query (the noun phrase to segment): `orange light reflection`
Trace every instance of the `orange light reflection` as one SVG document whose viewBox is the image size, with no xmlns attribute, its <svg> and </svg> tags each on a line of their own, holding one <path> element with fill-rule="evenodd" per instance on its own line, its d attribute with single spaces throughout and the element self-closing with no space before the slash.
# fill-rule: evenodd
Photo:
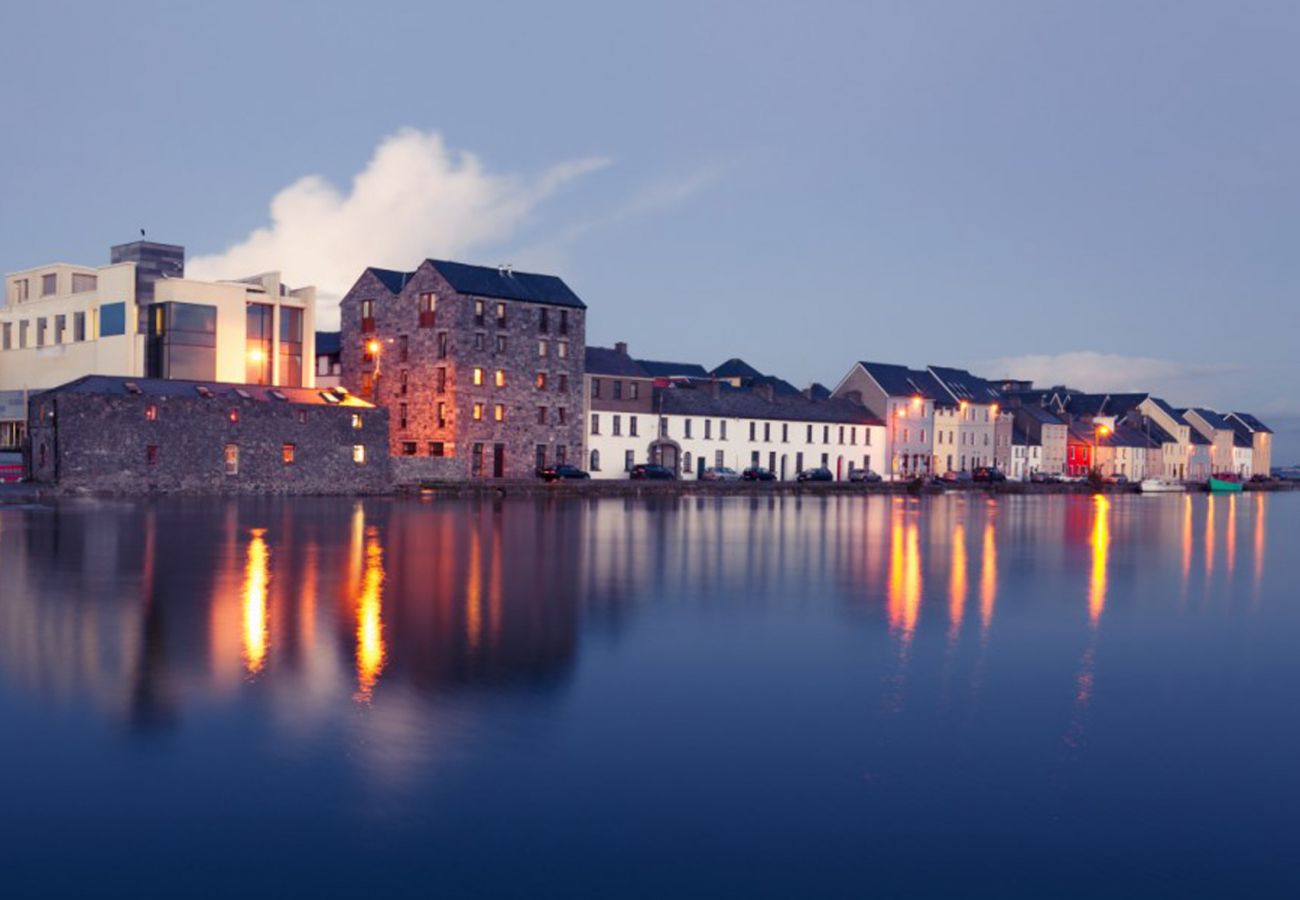
<svg viewBox="0 0 1300 900">
<path fill-rule="evenodd" d="M 265 528 L 251 529 L 251 538 L 246 551 L 245 575 L 242 594 L 243 654 L 245 668 L 248 674 L 254 675 L 260 672 L 265 664 L 269 643 L 267 597 L 269 577 L 269 550 L 264 538 Z"/>
<path fill-rule="evenodd" d="M 955 638 L 960 630 L 968 591 L 966 538 L 964 525 L 958 523 L 954 530 L 949 591 L 950 639 Z"/>
<path fill-rule="evenodd" d="M 376 529 L 372 526 L 366 530 L 364 568 L 361 589 L 356 602 L 356 663 L 358 682 L 356 698 L 359 702 L 369 702 L 386 661 L 386 648 L 383 635 L 382 608 L 382 590 L 384 578 L 383 552 Z"/>
<path fill-rule="evenodd" d="M 1095 627 L 1098 623 L 1105 606 L 1107 586 L 1108 554 L 1110 538 L 1109 523 L 1110 501 L 1103 495 L 1099 494 L 1094 496 L 1094 523 L 1091 537 L 1092 555 L 1092 563 L 1089 588 L 1089 616 L 1091 624 Z"/>
</svg>

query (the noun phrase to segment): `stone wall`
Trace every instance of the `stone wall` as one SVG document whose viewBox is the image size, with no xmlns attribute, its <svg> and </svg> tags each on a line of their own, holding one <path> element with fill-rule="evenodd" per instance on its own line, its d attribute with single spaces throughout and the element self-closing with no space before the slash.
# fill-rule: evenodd
<svg viewBox="0 0 1300 900">
<path fill-rule="evenodd" d="M 461 480 L 473 477 L 475 444 L 483 447 L 481 477 L 493 478 L 493 447 L 500 444 L 504 451 L 504 478 L 531 478 L 536 470 L 536 445 L 545 445 L 548 464 L 554 462 L 561 447 L 568 462 L 580 463 L 583 441 L 583 366 L 585 350 L 585 310 L 547 305 L 549 330 L 539 331 L 542 304 L 506 300 L 506 326 L 497 326 L 494 298 L 485 298 L 485 315 L 481 326 L 475 320 L 475 298 L 457 293 L 427 260 L 414 272 L 398 294 L 391 293 L 370 271 L 364 274 L 341 301 L 341 353 L 344 387 L 389 409 L 393 457 L 430 457 L 437 447 L 445 454 L 435 466 Z M 433 322 L 421 322 L 419 303 L 421 293 L 432 291 L 438 298 Z M 361 331 L 361 302 L 374 299 L 374 331 Z M 568 313 L 568 334 L 557 332 L 561 311 Z M 378 341 L 380 352 L 367 360 L 366 345 Z M 437 403 L 445 403 L 445 425 L 438 425 Z M 567 359 L 558 357 L 559 341 L 567 341 Z M 474 368 L 483 370 L 483 384 L 473 384 Z M 545 389 L 536 388 L 537 373 L 546 373 Z M 548 355 L 539 354 L 540 339 L 548 341 Z M 474 420 L 474 404 L 482 404 L 482 419 Z M 503 421 L 495 421 L 495 406 L 503 406 Z M 497 370 L 504 372 L 504 386 L 494 383 Z M 546 407 L 546 422 L 539 421 L 539 407 Z M 505 349 L 498 349 L 498 337 L 505 338 Z M 366 381 L 373 391 L 367 398 Z"/>
<path fill-rule="evenodd" d="M 387 439 L 387 412 L 382 409 L 202 397 L 118 396 L 54 391 L 32 399 L 29 421 L 31 430 L 30 461 L 32 480 L 65 489 L 122 492 L 164 492 L 341 494 L 384 492 L 391 486 Z M 226 445 L 237 447 L 237 472 L 227 474 Z M 354 446 L 363 447 L 364 463 L 354 462 Z M 292 445 L 292 462 L 285 462 L 285 445 Z M 157 414 L 151 419 L 147 411 L 151 405 Z M 361 428 L 354 428 L 354 416 L 359 417 Z"/>
</svg>

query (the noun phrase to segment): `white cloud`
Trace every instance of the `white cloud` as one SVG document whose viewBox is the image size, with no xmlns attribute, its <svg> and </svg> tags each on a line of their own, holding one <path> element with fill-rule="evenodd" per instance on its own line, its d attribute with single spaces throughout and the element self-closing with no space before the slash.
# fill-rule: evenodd
<svg viewBox="0 0 1300 900">
<path fill-rule="evenodd" d="M 489 172 L 474 154 L 450 151 L 437 133 L 405 129 L 383 140 L 346 193 L 319 175 L 306 176 L 281 190 L 270 202 L 270 222 L 221 253 L 195 257 L 187 262 L 187 275 L 202 279 L 236 278 L 279 269 L 287 283 L 297 285 L 315 284 L 322 301 L 319 320 L 322 326 L 332 325 L 337 314 L 333 302 L 345 293 L 367 265 L 405 269 L 431 254 L 460 259 L 512 237 L 541 202 L 571 181 L 609 164 L 605 158 L 589 158 L 560 163 L 534 178 Z"/>
<path fill-rule="evenodd" d="M 1168 394 L 1170 401 L 1212 403 L 1212 399 L 1196 400 L 1202 394 L 1221 395 L 1223 378 L 1242 371 L 1237 366 L 1222 364 L 1193 364 L 1152 357 L 1140 357 L 1090 351 L 1080 351 L 1058 354 L 1041 354 L 999 358 L 978 363 L 977 368 L 985 377 L 1030 380 L 1040 386 L 1064 384 L 1079 390 L 1098 392 L 1147 391 L 1158 394 Z"/>
</svg>

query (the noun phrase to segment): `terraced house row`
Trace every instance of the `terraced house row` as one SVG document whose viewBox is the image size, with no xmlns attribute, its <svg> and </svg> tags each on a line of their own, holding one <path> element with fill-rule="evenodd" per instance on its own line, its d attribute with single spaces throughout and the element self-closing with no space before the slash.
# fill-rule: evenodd
<svg viewBox="0 0 1300 900">
<path fill-rule="evenodd" d="M 1101 394 L 983 377 L 954 366 L 854 361 L 833 388 L 815 383 L 802 388 L 733 357 L 715 366 L 631 355 L 627 344 L 587 346 L 587 304 L 558 276 L 427 258 L 409 270 L 367 267 L 339 303 L 340 331 L 315 333 L 315 288 L 288 289 L 275 272 L 226 281 L 200 282 L 184 276 L 184 247 L 143 241 L 113 247 L 109 266 L 46 265 L 6 275 L 6 302 L 0 312 L 0 444 L 27 454 L 28 471 L 45 480 L 94 487 L 99 466 L 104 484 L 202 485 L 237 490 L 317 491 L 398 482 L 532 478 L 541 467 L 572 463 L 599 479 L 625 478 L 637 464 L 656 463 L 689 480 L 716 470 L 763 469 L 782 481 L 814 468 L 843 480 L 862 470 L 895 480 L 997 468 L 1012 479 L 1090 473 L 1198 481 L 1220 472 L 1246 477 L 1270 470 L 1272 431 L 1252 414 L 1173 405 L 1147 393 Z M 113 414 L 135 403 L 147 412 L 160 404 L 138 396 L 161 397 L 187 417 L 187 428 L 163 427 L 146 414 Z M 333 421 L 337 406 L 350 410 L 340 421 L 366 424 L 364 437 L 345 428 L 301 428 L 306 423 Z M 77 412 L 80 428 L 51 416 L 55 409 Z M 34 466 L 31 435 L 38 432 L 46 456 Z M 317 453 L 301 445 L 323 437 L 331 444 Z M 261 397 L 240 425 L 239 407 Z"/>
</svg>

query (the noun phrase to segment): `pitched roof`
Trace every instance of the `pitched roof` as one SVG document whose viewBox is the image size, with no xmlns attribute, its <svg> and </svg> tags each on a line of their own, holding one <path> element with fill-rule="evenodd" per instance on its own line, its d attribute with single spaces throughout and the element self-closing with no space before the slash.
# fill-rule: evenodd
<svg viewBox="0 0 1300 900">
<path fill-rule="evenodd" d="M 1164 412 L 1172 418 L 1177 424 L 1186 425 L 1187 423 L 1180 411 L 1175 409 L 1163 399 L 1155 397 L 1149 398 Z"/>
<path fill-rule="evenodd" d="M 1022 413 L 1029 418 L 1031 418 L 1044 425 L 1057 425 L 1064 424 L 1062 420 L 1042 406 L 1032 405 L 1021 406 L 1016 408 L 1012 413 Z"/>
<path fill-rule="evenodd" d="M 951 405 L 955 402 L 950 394 L 929 371 L 912 370 L 902 365 L 858 361 L 863 368 L 890 397 L 907 397 L 920 396 L 942 405 Z"/>
<path fill-rule="evenodd" d="M 286 402 L 301 404 L 374 408 L 372 404 L 344 391 L 336 393 L 334 389 L 315 389 L 205 381 L 135 378 L 127 376 L 87 375 L 43 392 L 48 394 L 67 393 L 118 396 L 184 397 L 189 398 L 206 396 L 227 401 Z"/>
<path fill-rule="evenodd" d="M 813 382 L 808 389 L 813 399 L 822 400 L 830 398 L 832 394 L 831 390 L 821 383 Z"/>
<path fill-rule="evenodd" d="M 1069 395 L 1065 402 L 1065 409 L 1073 415 L 1086 416 L 1109 416 L 1122 417 L 1140 405 L 1149 395 L 1144 393 L 1090 394 L 1076 394 Z"/>
<path fill-rule="evenodd" d="M 648 360 L 640 359 L 635 361 L 652 377 L 671 377 L 709 379 L 709 372 L 700 364 Z"/>
<path fill-rule="evenodd" d="M 1217 413 L 1207 408 L 1193 408 L 1192 411 L 1194 412 L 1209 425 L 1213 428 L 1221 430 L 1231 430 L 1232 426 L 1221 416 Z"/>
<path fill-rule="evenodd" d="M 1190 431 L 1190 444 L 1210 446 L 1210 441 L 1196 429 L 1192 428 Z"/>
<path fill-rule="evenodd" d="M 587 374 L 613 376 L 621 376 L 631 378 L 649 378 L 649 374 L 638 362 L 625 352 L 612 348 L 587 346 L 585 350 L 585 369 Z"/>
<path fill-rule="evenodd" d="M 710 374 L 720 378 L 731 378 L 754 379 L 762 378 L 763 374 L 740 358 L 731 358 L 714 368 Z"/>
<path fill-rule="evenodd" d="M 513 271 L 496 267 L 481 266 L 427 258 L 428 263 L 460 294 L 585 309 L 585 304 L 558 276 Z M 402 291 L 415 273 L 369 267 L 365 270 L 373 274 L 392 293 L 396 294 Z"/>
<path fill-rule="evenodd" d="M 928 369 L 958 402 L 965 401 L 969 403 L 986 404 L 999 403 L 1002 398 L 999 392 L 991 383 L 963 369 L 930 365 Z"/>
<path fill-rule="evenodd" d="M 1269 434 L 1273 434 L 1272 430 L 1252 414 L 1239 412 L 1232 412 L 1229 416 L 1229 420 L 1236 420 L 1246 427 L 1251 432 L 1259 432 Z"/>
<path fill-rule="evenodd" d="M 715 416 L 725 418 L 742 418 L 865 425 L 882 425 L 881 421 L 864 406 L 845 399 L 811 401 L 798 392 L 793 396 L 775 395 L 770 400 L 762 392 L 747 388 L 734 388 L 724 383 L 716 382 L 710 384 L 687 384 L 656 390 L 655 405 L 660 414 Z M 715 384 L 717 388 L 716 398 L 713 389 Z"/>
<path fill-rule="evenodd" d="M 315 346 L 317 355 L 336 354 L 341 351 L 341 332 L 336 331 L 330 332 L 321 332 L 319 331 L 315 333 Z"/>
<path fill-rule="evenodd" d="M 1120 424 L 1105 435 L 1098 435 L 1096 439 L 1099 446 L 1148 448 L 1158 446 L 1157 442 L 1142 431 L 1128 425 Z"/>
<path fill-rule="evenodd" d="M 1249 433 L 1234 430 L 1234 434 L 1233 439 L 1235 447 L 1246 448 L 1252 448 L 1253 444 L 1252 437 Z"/>
</svg>

